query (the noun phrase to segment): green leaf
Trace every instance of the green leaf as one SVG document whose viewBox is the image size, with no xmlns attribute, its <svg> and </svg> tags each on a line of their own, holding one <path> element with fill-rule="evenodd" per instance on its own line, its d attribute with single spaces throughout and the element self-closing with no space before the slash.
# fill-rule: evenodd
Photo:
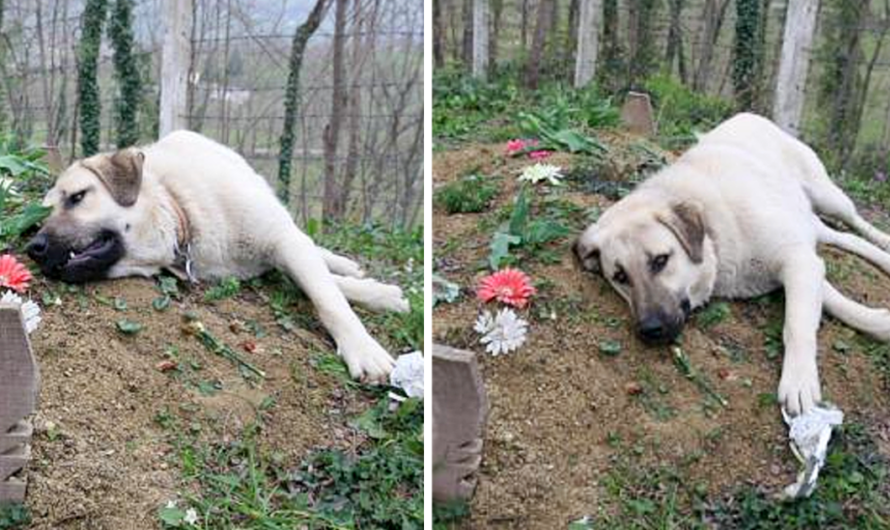
<svg viewBox="0 0 890 530">
<path fill-rule="evenodd" d="M 115 297 L 113 300 L 113 306 L 115 310 L 119 311 L 123 311 L 127 310 L 127 303 L 125 299 L 120 297 Z"/>
<path fill-rule="evenodd" d="M 547 219 L 549 220 L 537 221 L 533 222 L 528 226 L 528 230 L 525 239 L 525 243 L 532 244 L 543 244 L 569 235 L 570 231 L 567 227 L 556 221 Z"/>
<path fill-rule="evenodd" d="M 171 299 L 169 295 L 166 295 L 156 298 L 152 301 L 152 306 L 155 310 L 160 312 L 164 311 L 169 308 L 170 302 L 171 304 Z"/>
<path fill-rule="evenodd" d="M 453 282 L 451 282 L 439 275 L 434 273 L 432 281 L 433 285 L 433 304 L 434 306 L 440 303 L 454 303 L 460 295 L 461 290 L 459 285 Z"/>
<path fill-rule="evenodd" d="M 607 356 L 613 357 L 619 355 L 622 350 L 622 346 L 620 342 L 615 340 L 604 340 L 599 342 L 599 351 L 603 354 Z"/>
<path fill-rule="evenodd" d="M 134 335 L 141 331 L 143 327 L 140 323 L 126 319 L 121 319 L 116 322 L 116 326 L 119 331 L 124 334 L 129 335 Z"/>
<path fill-rule="evenodd" d="M 509 255 L 509 249 L 510 245 L 518 245 L 521 241 L 521 237 L 502 232 L 497 232 L 493 237 L 490 244 L 489 266 L 494 270 L 498 270 L 501 261 Z"/>
<path fill-rule="evenodd" d="M 529 214 L 529 203 L 527 197 L 526 187 L 523 186 L 520 191 L 516 199 L 509 223 L 508 233 L 520 237 L 525 235 Z"/>
<path fill-rule="evenodd" d="M 176 527 L 180 526 L 182 524 L 185 517 L 185 512 L 177 508 L 164 507 L 159 510 L 158 516 L 165 525 Z"/>
<path fill-rule="evenodd" d="M 51 213 L 52 209 L 35 203 L 30 203 L 19 213 L 7 219 L 0 230 L 0 235 L 8 237 L 18 237 L 32 227 L 43 221 Z"/>
</svg>

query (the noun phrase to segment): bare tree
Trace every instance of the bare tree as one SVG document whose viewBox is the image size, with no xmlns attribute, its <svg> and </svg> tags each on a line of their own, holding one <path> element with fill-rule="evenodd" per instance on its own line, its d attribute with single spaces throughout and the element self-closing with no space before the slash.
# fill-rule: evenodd
<svg viewBox="0 0 890 530">
<path fill-rule="evenodd" d="M 305 49 L 309 39 L 318 28 L 325 14 L 327 7 L 327 0 L 317 0 L 306 21 L 295 31 L 291 46 L 288 78 L 285 95 L 285 112 L 283 129 L 280 139 L 279 164 L 279 196 L 285 205 L 289 205 L 291 168 L 295 135 L 295 127 L 300 101 L 300 74 L 303 65 Z"/>
<path fill-rule="evenodd" d="M 437 68 L 444 67 L 444 62 L 445 30 L 442 18 L 442 9 L 441 4 L 443 0 L 432 0 L 433 30 L 433 41 L 434 63 Z"/>
<path fill-rule="evenodd" d="M 346 18 L 346 12 L 348 8 L 348 0 L 335 0 L 335 18 L 332 67 L 333 71 L 332 80 L 332 91 L 330 119 L 324 131 L 324 181 L 323 218 L 332 221 L 340 217 L 344 207 L 339 201 L 340 196 L 337 179 L 337 164 L 338 148 L 344 112 L 348 104 L 348 98 L 344 68 L 344 58 Z"/>
<path fill-rule="evenodd" d="M 715 49 L 725 17 L 730 0 L 706 0 L 702 16 L 704 24 L 699 42 L 699 61 L 693 83 L 693 89 L 700 91 L 706 91 L 708 81 L 712 76 L 712 65 L 715 53 Z"/>
<path fill-rule="evenodd" d="M 537 19 L 534 36 L 525 72 L 525 85 L 530 89 L 537 89 L 540 78 L 540 69 L 541 61 L 546 43 L 547 31 L 551 24 L 550 19 L 552 12 L 552 4 L 555 0 L 540 0 L 537 11 Z"/>
<path fill-rule="evenodd" d="M 680 78 L 683 83 L 687 83 L 687 77 L 686 61 L 683 43 L 683 31 L 681 20 L 685 0 L 669 0 L 670 12 L 670 18 L 665 57 L 665 62 L 669 71 L 673 71 L 675 60 L 677 64 L 677 71 Z"/>
</svg>

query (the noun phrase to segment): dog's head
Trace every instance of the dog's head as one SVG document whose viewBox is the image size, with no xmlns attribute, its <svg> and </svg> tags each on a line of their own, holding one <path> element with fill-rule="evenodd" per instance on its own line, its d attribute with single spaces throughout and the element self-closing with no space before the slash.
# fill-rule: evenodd
<svg viewBox="0 0 890 530">
<path fill-rule="evenodd" d="M 691 310 L 709 296 L 715 268 L 712 245 L 706 239 L 706 231 L 700 205 L 686 202 L 665 203 L 661 206 L 654 206 L 651 200 L 620 202 L 605 212 L 597 223 L 587 228 L 572 247 L 582 269 L 603 275 L 629 305 L 636 321 L 638 334 L 647 343 L 660 344 L 672 341 L 679 335 Z"/>
<path fill-rule="evenodd" d="M 110 154 L 100 154 L 75 163 L 62 173 L 44 199 L 44 205 L 52 208 L 51 214 L 39 232 L 28 244 L 26 251 L 46 275 L 73 283 L 87 282 L 106 278 L 109 270 L 126 255 L 126 234 L 130 231 L 142 182 L 143 153 L 133 147 Z"/>
</svg>

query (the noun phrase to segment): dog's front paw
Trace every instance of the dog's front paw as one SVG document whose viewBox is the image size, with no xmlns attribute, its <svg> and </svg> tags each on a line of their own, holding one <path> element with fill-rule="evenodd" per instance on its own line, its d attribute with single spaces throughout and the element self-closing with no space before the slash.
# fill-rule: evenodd
<svg viewBox="0 0 890 530">
<path fill-rule="evenodd" d="M 368 336 L 361 339 L 340 345 L 339 353 L 346 363 L 352 377 L 364 383 L 373 384 L 388 383 L 388 377 L 394 366 L 394 360 L 372 337 Z"/>
<path fill-rule="evenodd" d="M 778 390 L 778 398 L 781 406 L 783 406 L 787 413 L 793 416 L 805 413 L 821 401 L 821 392 L 818 371 L 815 361 L 796 365 L 786 365 L 783 370 Z"/>
<path fill-rule="evenodd" d="M 379 309 L 403 313 L 410 311 L 410 302 L 405 298 L 401 288 L 393 285 L 387 285 L 381 288 L 379 295 L 376 299 L 376 303 Z"/>
</svg>

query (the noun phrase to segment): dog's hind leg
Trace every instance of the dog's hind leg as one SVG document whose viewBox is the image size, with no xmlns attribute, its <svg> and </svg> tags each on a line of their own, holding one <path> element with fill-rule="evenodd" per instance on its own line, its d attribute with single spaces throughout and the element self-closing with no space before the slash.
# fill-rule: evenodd
<svg viewBox="0 0 890 530">
<path fill-rule="evenodd" d="M 365 274 L 360 265 L 356 262 L 348 258 L 344 257 L 324 248 L 316 246 L 331 273 L 342 276 L 357 278 L 362 278 Z"/>
<path fill-rule="evenodd" d="M 819 229 L 818 238 L 820 242 L 842 249 L 855 254 L 867 260 L 879 268 L 886 274 L 890 275 L 890 255 L 879 247 L 854 234 L 835 230 L 819 222 Z"/>
<path fill-rule="evenodd" d="M 348 300 L 372 310 L 381 312 L 385 311 L 406 312 L 410 310 L 410 304 L 405 298 L 401 289 L 397 286 L 380 283 L 372 279 L 364 279 L 335 275 L 334 280 L 341 291 Z"/>
<path fill-rule="evenodd" d="M 890 310 L 868 307 L 846 297 L 838 291 L 826 280 L 823 284 L 823 304 L 824 310 L 845 324 L 851 327 L 869 335 L 878 340 L 886 342 L 890 341 Z"/>
<path fill-rule="evenodd" d="M 869 241 L 886 250 L 890 250 L 890 236 L 877 228 L 864 219 L 858 212 L 853 202 L 829 177 L 824 167 L 815 154 L 807 148 L 810 156 L 806 156 L 809 169 L 803 183 L 805 191 L 809 198 L 816 213 L 842 222 L 865 237 Z"/>
</svg>

